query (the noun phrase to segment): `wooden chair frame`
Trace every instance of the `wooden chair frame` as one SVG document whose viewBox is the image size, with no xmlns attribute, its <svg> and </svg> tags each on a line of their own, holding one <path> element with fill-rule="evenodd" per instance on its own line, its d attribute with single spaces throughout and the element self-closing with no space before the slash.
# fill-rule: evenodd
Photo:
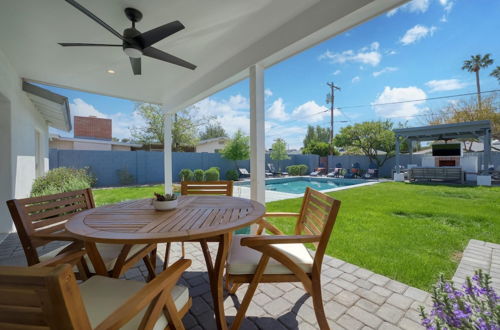
<svg viewBox="0 0 500 330">
<path fill-rule="evenodd" d="M 181 195 L 214 195 L 233 196 L 233 181 L 229 180 L 221 180 L 219 181 L 206 181 L 202 182 L 192 181 L 181 181 Z M 166 244 L 165 256 L 163 266 L 163 270 L 168 266 L 171 247 L 171 241 Z M 182 257 L 185 258 L 185 253 L 184 242 L 182 242 Z"/>
<path fill-rule="evenodd" d="M 131 256 L 128 255 L 132 246 L 125 245 L 118 256 L 113 269 L 108 271 L 94 243 L 85 243 L 73 236 L 65 230 L 65 224 L 70 217 L 87 209 L 96 208 L 91 188 L 81 190 L 31 198 L 8 200 L 7 204 L 24 250 L 28 265 L 33 265 L 40 262 L 37 248 L 45 245 L 53 241 L 66 241 L 73 242 L 59 253 L 77 249 L 86 248 L 95 270 L 98 274 L 111 276 L 117 278 L 143 258 L 151 278 L 155 277 L 156 253 L 156 244 L 149 245 Z M 90 275 L 85 260 L 78 264 L 82 278 Z"/>
<path fill-rule="evenodd" d="M 229 274 L 226 268 L 226 285 L 229 292 L 233 295 L 242 283 L 249 283 L 247 291 L 239 308 L 231 329 L 239 329 L 249 305 L 259 283 L 294 282 L 301 282 L 307 292 L 311 295 L 317 320 L 321 329 L 329 329 L 323 306 L 321 280 L 321 271 L 322 263 L 327 246 L 340 206 L 340 201 L 319 192 L 308 187 L 299 213 L 282 212 L 278 213 L 267 213 L 258 223 L 257 236 L 242 238 L 241 245 L 254 249 L 263 254 L 254 273 L 239 275 Z M 306 273 L 287 256 L 271 245 L 274 244 L 289 244 L 292 243 L 313 243 L 316 247 L 311 273 Z M 283 234 L 277 227 L 266 221 L 265 217 L 296 217 L 297 221 L 295 229 L 295 235 L 291 236 Z M 271 257 L 289 269 L 293 274 L 263 274 Z M 275 235 L 262 235 L 265 230 Z"/>
<path fill-rule="evenodd" d="M 73 265 L 84 257 L 85 251 L 70 252 L 66 252 L 54 259 L 43 262 L 32 267 L 0 267 L 0 328 L 5 329 L 91 329 L 91 325 L 71 266 L 60 262 L 69 262 Z M 168 321 L 168 329 L 184 329 L 182 318 L 189 310 L 192 304 L 191 298 L 178 312 L 171 295 L 171 291 L 183 273 L 191 265 L 191 260 L 185 259 L 178 261 L 147 284 L 116 309 L 94 329 L 118 329 L 130 321 L 138 313 L 147 308 L 140 325 L 139 329 L 152 329 L 163 311 Z"/>
</svg>

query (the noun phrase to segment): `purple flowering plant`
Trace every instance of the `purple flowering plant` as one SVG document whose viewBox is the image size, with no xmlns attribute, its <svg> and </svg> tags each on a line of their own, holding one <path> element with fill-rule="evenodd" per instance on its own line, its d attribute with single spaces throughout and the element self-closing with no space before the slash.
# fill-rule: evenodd
<svg viewBox="0 0 500 330">
<path fill-rule="evenodd" d="M 491 286 L 491 277 L 486 273 L 481 270 L 477 270 L 472 278 L 468 277 L 462 287 L 458 289 L 454 286 L 453 282 L 445 280 L 442 274 L 434 287 L 432 296 L 433 304 L 432 310 L 427 314 L 422 306 L 420 306 L 420 313 L 422 320 L 422 324 L 428 330 L 480 329 L 481 330 L 500 330 L 500 298 Z"/>
</svg>

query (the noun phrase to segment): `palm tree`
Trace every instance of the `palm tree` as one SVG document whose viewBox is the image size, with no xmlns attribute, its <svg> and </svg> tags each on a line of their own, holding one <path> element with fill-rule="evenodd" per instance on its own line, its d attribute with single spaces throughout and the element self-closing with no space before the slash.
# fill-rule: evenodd
<svg viewBox="0 0 500 330">
<path fill-rule="evenodd" d="M 470 60 L 465 60 L 461 70 L 466 70 L 469 72 L 475 72 L 476 76 L 477 93 L 478 105 L 481 109 L 481 102 L 479 72 L 481 68 L 485 68 L 492 64 L 493 64 L 493 59 L 490 58 L 491 54 L 487 54 L 483 56 L 479 54 L 475 55 L 472 55 Z"/>
<path fill-rule="evenodd" d="M 499 82 L 500 84 L 500 66 L 498 66 L 492 71 L 493 72 L 489 75 L 495 77 Z"/>
</svg>

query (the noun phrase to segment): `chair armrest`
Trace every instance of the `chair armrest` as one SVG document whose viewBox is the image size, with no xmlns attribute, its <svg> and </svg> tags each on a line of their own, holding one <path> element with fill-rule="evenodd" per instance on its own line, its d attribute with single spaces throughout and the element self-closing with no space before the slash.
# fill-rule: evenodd
<svg viewBox="0 0 500 330">
<path fill-rule="evenodd" d="M 266 245 L 271 244 L 280 244 L 303 243 L 312 243 L 320 241 L 320 235 L 296 235 L 292 236 L 284 235 L 279 236 L 262 236 L 246 237 L 241 239 L 240 244 L 243 246 L 247 246 L 249 247 Z"/>
<path fill-rule="evenodd" d="M 39 268 L 37 267 L 42 267 L 55 266 L 61 264 L 69 264 L 74 265 L 78 263 L 83 257 L 86 253 L 86 251 L 84 250 L 74 250 L 72 251 L 68 251 L 60 254 L 48 260 L 43 261 L 32 266 L 30 267 Z"/>
<path fill-rule="evenodd" d="M 180 259 L 148 283 L 140 290 L 128 299 L 103 321 L 96 327 L 96 330 L 115 329 L 120 328 L 127 323 L 138 313 L 151 303 L 162 303 L 160 299 L 156 299 L 165 289 L 170 296 L 170 292 L 184 272 L 191 264 L 191 260 L 187 259 Z"/>
<path fill-rule="evenodd" d="M 264 214 L 264 217 L 299 217 L 300 215 L 300 213 L 292 212 L 269 212 Z"/>
<path fill-rule="evenodd" d="M 284 233 L 275 226 L 263 219 L 262 219 L 257 222 L 258 226 L 257 235 L 261 235 L 265 229 L 274 234 L 275 235 L 284 235 Z"/>
</svg>

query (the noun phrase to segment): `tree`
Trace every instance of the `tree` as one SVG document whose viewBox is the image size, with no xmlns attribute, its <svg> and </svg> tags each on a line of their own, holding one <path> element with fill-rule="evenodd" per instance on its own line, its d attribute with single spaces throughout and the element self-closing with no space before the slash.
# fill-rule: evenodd
<svg viewBox="0 0 500 330">
<path fill-rule="evenodd" d="M 315 127 L 311 125 L 308 125 L 306 135 L 303 141 L 304 147 L 305 149 L 312 142 L 324 142 L 328 144 L 330 139 L 330 129 L 328 128 L 324 128 L 320 126 L 319 125 Z"/>
<path fill-rule="evenodd" d="M 483 56 L 479 54 L 475 55 L 472 55 L 470 60 L 465 60 L 462 67 L 462 70 L 466 70 L 469 72 L 475 72 L 476 77 L 477 95 L 477 99 L 480 108 L 481 106 L 481 96 L 480 87 L 479 72 L 481 68 L 485 68 L 492 64 L 493 64 L 494 60 L 490 58 L 491 54 L 487 54 Z"/>
<path fill-rule="evenodd" d="M 244 160 L 249 159 L 250 155 L 249 137 L 244 135 L 242 131 L 238 130 L 234 135 L 232 139 L 229 141 L 221 152 L 223 158 L 234 161 L 235 167 L 238 170 L 238 165 L 237 160 Z"/>
<path fill-rule="evenodd" d="M 446 106 L 439 111 L 429 115 L 426 119 L 427 123 L 431 125 L 454 123 L 483 120 L 490 120 L 492 127 L 492 137 L 495 139 L 500 139 L 500 114 L 496 110 L 496 106 L 500 101 L 499 94 L 496 93 L 483 99 L 481 107 L 479 105 L 474 99 L 464 99 L 457 102 L 451 103 Z M 471 148 L 473 140 L 466 140 L 471 142 L 469 146 L 469 152 Z"/>
<path fill-rule="evenodd" d="M 291 158 L 287 155 L 286 144 L 284 140 L 280 138 L 279 138 L 277 139 L 276 139 L 272 146 L 272 151 L 271 149 L 270 157 L 272 160 L 276 160 L 278 163 L 278 171 L 282 172 L 281 171 L 280 162 L 282 160 L 287 160 Z"/>
<path fill-rule="evenodd" d="M 213 138 L 223 137 L 227 137 L 228 136 L 225 130 L 221 125 L 220 122 L 215 122 L 207 124 L 204 131 L 200 133 L 199 138 L 201 140 L 205 140 Z"/>
<path fill-rule="evenodd" d="M 497 66 L 492 72 L 490 75 L 490 76 L 495 77 L 498 81 L 500 84 L 500 66 Z"/>
<path fill-rule="evenodd" d="M 305 154 L 313 154 L 318 155 L 322 157 L 327 157 L 330 153 L 330 144 L 323 142 L 317 141 L 313 141 L 308 144 L 308 146 L 302 149 L 302 153 Z M 338 154 L 338 153 L 334 148 L 334 153 L 332 154 Z"/>
<path fill-rule="evenodd" d="M 143 120 L 145 124 L 143 127 L 131 127 L 131 135 L 133 140 L 145 144 L 157 143 L 164 144 L 164 116 L 163 111 L 159 105 L 144 103 L 136 105 L 136 112 Z M 206 125 L 210 118 L 203 117 L 195 120 L 191 114 L 195 108 L 189 108 L 175 114 L 174 120 L 172 126 L 172 151 L 182 151 L 182 147 L 187 146 L 195 146 L 197 141 L 198 129 L 199 126 Z"/>
<path fill-rule="evenodd" d="M 395 135 L 392 130 L 393 126 L 392 122 L 388 121 L 370 121 L 359 123 L 342 128 L 339 134 L 334 139 L 336 145 L 345 148 L 349 150 L 356 149 L 360 151 L 379 167 L 380 167 L 389 159 L 395 156 Z M 380 150 L 385 153 L 379 155 Z"/>
</svg>

